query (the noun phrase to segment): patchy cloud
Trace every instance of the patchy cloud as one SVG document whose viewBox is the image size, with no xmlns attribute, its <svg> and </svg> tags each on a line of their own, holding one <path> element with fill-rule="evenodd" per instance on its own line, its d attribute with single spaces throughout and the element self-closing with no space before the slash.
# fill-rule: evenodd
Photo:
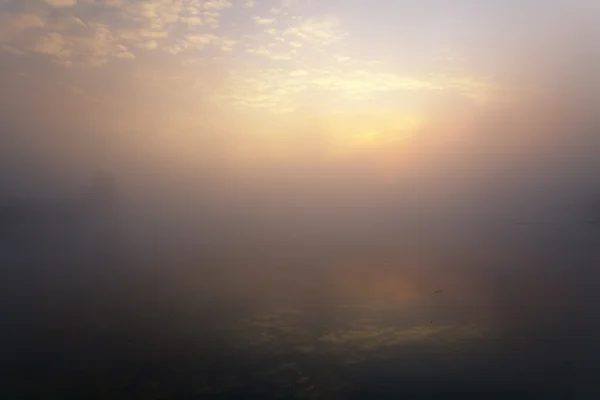
<svg viewBox="0 0 600 400">
<path fill-rule="evenodd" d="M 327 96 L 333 103 L 339 102 L 345 103 L 349 100 L 362 101 L 377 98 L 379 94 L 392 93 L 415 92 L 437 93 L 450 92 L 470 98 L 476 98 L 490 87 L 489 83 L 468 77 L 437 75 L 426 75 L 421 77 L 405 76 L 389 72 L 377 72 L 364 69 L 345 69 L 341 68 L 311 69 L 302 68 L 290 69 L 276 68 L 232 73 L 225 92 L 220 96 L 221 100 L 232 102 L 234 105 L 275 111 L 283 109 L 291 110 L 301 108 L 312 103 L 315 97 Z M 247 50 L 257 54 L 272 58 L 277 55 L 269 49 L 263 48 Z M 293 54 L 280 58 L 288 61 Z"/>
<path fill-rule="evenodd" d="M 73 36 L 52 32 L 38 38 L 32 50 L 38 53 L 50 56 L 57 62 L 66 66 L 80 65 L 84 66 L 99 67 L 107 63 L 111 58 L 130 59 L 136 58 L 125 45 L 121 44 L 117 36 L 105 24 L 91 24 L 84 35 Z"/>
<path fill-rule="evenodd" d="M 84 0 L 80 2 L 56 1 L 51 3 L 58 8 L 58 13 L 48 15 L 38 8 L 36 12 L 24 13 L 14 13 L 4 12 L 0 14 L 0 50 L 12 53 L 45 55 L 65 66 L 83 65 L 90 66 L 101 66 L 109 62 L 111 58 L 134 59 L 136 51 L 163 51 L 172 55 L 197 51 L 209 45 L 224 52 L 231 52 L 238 40 L 215 35 L 214 30 L 220 26 L 222 12 L 233 5 L 227 0 L 148 0 L 142 1 L 120 0 Z M 103 7 L 105 12 L 95 15 L 99 7 Z M 67 4 L 74 14 L 66 14 Z"/>
<path fill-rule="evenodd" d="M 16 14 L 6 13 L 0 13 L 0 42 L 13 42 L 17 48 L 18 43 L 14 43 L 24 35 L 30 33 L 34 33 L 47 25 L 46 20 L 40 15 L 29 13 L 20 13 Z"/>
<path fill-rule="evenodd" d="M 80 3 L 90 4 L 92 5 L 101 6 L 109 8 L 115 8 L 120 7 L 128 0 L 80 0 Z"/>
<path fill-rule="evenodd" d="M 270 25 L 274 23 L 276 19 L 272 18 L 266 18 L 258 16 L 254 16 L 256 17 L 253 17 L 254 21 L 259 25 Z"/>
<path fill-rule="evenodd" d="M 347 33 L 341 29 L 339 20 L 335 17 L 331 16 L 316 18 L 309 18 L 301 21 L 289 27 L 283 31 L 283 35 L 291 38 L 295 38 L 306 42 L 312 45 L 323 46 L 329 45 L 337 42 L 346 37 Z"/>
<path fill-rule="evenodd" d="M 8 57 L 35 58 L 36 62 L 71 68 L 114 68 L 111 72 L 126 79 L 142 70 L 158 70 L 170 77 L 194 74 L 198 77 L 210 76 L 215 81 L 202 91 L 202 106 L 220 112 L 254 113 L 262 117 L 293 118 L 303 114 L 331 114 L 333 120 L 340 115 L 361 115 L 366 122 L 358 124 L 361 130 L 344 136 L 352 148 L 369 147 L 373 143 L 387 143 L 385 136 L 396 138 L 423 121 L 422 112 L 413 112 L 411 103 L 435 103 L 437 99 L 452 98 L 477 106 L 494 104 L 500 96 L 510 101 L 510 92 L 499 88 L 493 81 L 464 68 L 444 68 L 452 63 L 449 54 L 443 54 L 443 68 L 415 71 L 404 66 L 402 59 L 375 51 L 360 51 L 356 44 L 365 42 L 364 35 L 351 20 L 329 8 L 318 11 L 319 5 L 305 2 L 202 0 L 81 0 L 77 2 L 60 1 L 62 7 L 51 8 L 42 2 L 10 2 L 10 7 L 0 6 L 0 51 Z M 178 87 L 178 100 L 192 110 L 199 96 Z M 377 109 L 395 110 L 399 107 L 411 108 L 393 113 L 398 118 L 395 124 L 378 114 Z M 143 80 L 146 88 L 164 79 Z M 339 131 L 343 123 L 332 124 L 327 129 Z M 458 60 L 461 52 L 457 49 L 451 53 Z M 431 54 L 432 59 L 444 49 L 440 48 Z M 256 126 L 256 132 L 265 128 Z"/>
<path fill-rule="evenodd" d="M 72 7 L 78 4 L 78 0 L 44 0 L 46 3 L 54 7 L 60 8 L 67 7 Z"/>
</svg>

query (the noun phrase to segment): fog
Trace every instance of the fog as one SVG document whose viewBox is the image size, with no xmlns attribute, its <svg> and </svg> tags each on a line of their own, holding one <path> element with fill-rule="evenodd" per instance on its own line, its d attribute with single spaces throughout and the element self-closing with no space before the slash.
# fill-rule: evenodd
<svg viewBox="0 0 600 400">
<path fill-rule="evenodd" d="M 131 107 L 82 104 L 68 100 L 57 106 L 46 100 L 3 102 L 0 112 L 0 249 L 3 374 L 0 383 L 8 397 L 133 398 L 161 393 L 180 399 L 208 394 L 234 396 L 360 398 L 382 394 L 503 396 L 519 394 L 552 394 L 559 398 L 595 398 L 599 393 L 593 377 L 600 343 L 596 265 L 600 265 L 600 90 L 598 13 L 579 10 L 556 26 L 554 20 L 533 22 L 518 44 L 512 38 L 492 69 L 501 80 L 529 83 L 513 105 L 478 108 L 471 113 L 456 98 L 445 99 L 430 112 L 440 121 L 396 147 L 385 145 L 338 157 L 328 154 L 326 130 L 315 123 L 296 136 L 289 134 L 270 158 L 270 142 L 241 128 L 227 131 L 201 126 L 191 147 L 176 126 L 170 133 L 168 100 L 161 116 L 134 123 L 137 108 L 161 109 L 134 97 Z M 278 381 L 286 363 L 300 368 L 313 390 Z M 343 332 L 359 332 L 364 335 L 359 352 Z M 473 44 L 474 59 L 487 63 L 486 52 Z M 372 333 L 384 329 L 396 341 Z M 121 89 L 113 88 L 108 92 L 119 98 Z M 249 157 L 233 157 L 242 148 Z M 365 347 L 378 355 L 361 355 Z M 277 369 L 268 377 L 259 371 Z M 456 115 L 467 112 L 463 123 Z"/>
</svg>

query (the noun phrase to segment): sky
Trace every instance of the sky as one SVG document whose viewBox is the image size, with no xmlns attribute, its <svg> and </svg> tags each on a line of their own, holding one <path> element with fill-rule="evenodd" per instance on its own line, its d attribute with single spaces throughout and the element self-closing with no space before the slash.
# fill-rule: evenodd
<svg viewBox="0 0 600 400">
<path fill-rule="evenodd" d="M 490 133 L 494 119 L 524 118 L 516 114 L 534 105 L 527 117 L 540 129 L 544 102 L 556 102 L 558 70 L 579 76 L 567 62 L 582 43 L 578 37 L 597 38 L 598 7 L 592 1 L 558 2 L 529 1 L 480 3 L 475 1 L 368 1 L 118 0 L 3 0 L 0 4 L 0 38 L 3 136 L 17 165 L 24 155 L 38 163 L 41 171 L 62 168 L 61 177 L 71 171 L 119 165 L 146 170 L 159 164 L 166 170 L 186 171 L 213 168 L 245 180 L 251 170 L 254 177 L 291 165 L 358 165 L 370 179 L 389 184 L 398 178 L 398 160 L 414 158 L 421 151 L 414 142 L 433 143 L 439 147 L 464 140 L 474 130 L 484 143 L 499 143 Z M 509 135 L 503 143 L 537 141 L 530 128 L 528 135 Z"/>
<path fill-rule="evenodd" d="M 119 177 L 122 188 L 148 207 L 180 213 L 185 221 L 200 208 L 208 212 L 291 226 L 360 226 L 393 219 L 402 207 L 418 207 L 417 218 L 518 217 L 558 202 L 574 203 L 594 189 L 600 138 L 597 134 L 600 57 L 598 50 L 600 9 L 593 0 L 497 2 L 391 1 L 95 0 L 0 1 L 1 100 L 0 105 L 2 168 L 0 191 L 9 195 L 63 197 L 69 192 L 75 194 L 96 170 L 106 170 Z"/>
</svg>

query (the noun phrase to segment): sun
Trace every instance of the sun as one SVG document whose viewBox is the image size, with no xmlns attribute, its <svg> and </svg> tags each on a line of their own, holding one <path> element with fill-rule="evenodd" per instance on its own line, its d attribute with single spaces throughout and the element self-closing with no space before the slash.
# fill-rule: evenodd
<svg viewBox="0 0 600 400">
<path fill-rule="evenodd" d="M 425 125 L 426 121 L 425 117 L 420 114 L 407 113 L 403 115 L 363 115 L 359 120 L 353 119 L 347 123 L 346 129 L 341 132 L 336 132 L 335 138 L 332 144 L 334 154 L 350 156 L 359 153 L 385 152 L 395 148 L 404 146 L 410 138 L 419 133 Z"/>
</svg>

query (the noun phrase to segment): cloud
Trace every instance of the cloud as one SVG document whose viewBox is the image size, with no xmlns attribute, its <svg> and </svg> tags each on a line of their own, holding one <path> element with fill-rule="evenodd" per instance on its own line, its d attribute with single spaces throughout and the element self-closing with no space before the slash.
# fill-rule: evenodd
<svg viewBox="0 0 600 400">
<path fill-rule="evenodd" d="M 433 94 L 451 92 L 469 98 L 477 97 L 479 93 L 485 93 L 492 84 L 470 77 L 443 75 L 415 76 L 397 74 L 389 72 L 379 72 L 367 69 L 317 68 L 298 68 L 292 69 L 270 68 L 259 70 L 232 72 L 224 90 L 219 97 L 219 101 L 229 102 L 237 106 L 271 110 L 277 112 L 283 109 L 291 110 L 301 108 L 311 104 L 316 96 L 337 104 L 346 104 L 350 101 L 369 101 L 391 93 L 420 92 Z M 269 48 L 262 47 L 245 51 L 275 59 L 278 54 Z M 282 60 L 289 60 L 293 54 L 280 54 Z"/>
<path fill-rule="evenodd" d="M 229 52 L 233 50 L 234 48 L 239 42 L 238 40 L 224 38 L 220 38 L 219 44 L 222 51 Z"/>
<path fill-rule="evenodd" d="M 274 25 L 279 19 L 246 15 L 258 25 L 268 27 L 262 34 L 227 37 L 215 32 L 221 25 L 223 11 L 233 6 L 228 0 L 83 0 L 76 2 L 62 0 L 52 4 L 65 7 L 69 5 L 80 12 L 73 14 L 57 13 L 43 16 L 39 14 L 1 14 L 0 19 L 0 40 L 3 44 L 1 51 L 14 53 L 16 49 L 23 54 L 42 54 L 70 65 L 104 65 L 112 58 L 136 58 L 134 51 L 160 51 L 183 58 L 192 57 L 197 58 L 198 54 L 194 53 L 209 47 L 221 51 L 223 55 L 211 54 L 209 59 L 216 60 L 234 51 L 240 43 L 243 52 L 249 56 L 260 56 L 277 63 L 300 60 L 299 49 L 305 49 L 307 54 L 344 36 L 338 28 L 337 20 L 331 17 L 284 21 L 288 28 L 276 29 Z M 100 14 L 94 14 L 98 7 L 107 8 Z M 246 2 L 243 6 L 248 7 L 253 4 Z M 95 18 L 82 18 L 85 14 Z M 279 13 L 282 18 L 286 13 Z"/>
<path fill-rule="evenodd" d="M 263 31 L 255 34 L 230 30 L 231 36 L 225 36 L 217 28 L 221 25 L 223 12 L 233 6 L 228 0 L 82 0 L 72 6 L 77 12 L 0 14 L 0 51 L 18 55 L 34 54 L 47 56 L 53 61 L 66 66 L 102 66 L 114 59 L 140 59 L 144 52 L 163 52 L 181 65 L 189 65 L 203 59 L 204 64 L 217 62 L 227 57 L 246 57 L 248 62 L 259 67 L 246 71 L 233 64 L 223 89 L 213 97 L 219 105 L 247 109 L 259 109 L 278 113 L 294 111 L 311 105 L 315 96 L 341 105 L 356 101 L 374 101 L 391 93 L 414 92 L 451 92 L 481 103 L 488 102 L 497 95 L 489 84 L 464 75 L 410 76 L 383 71 L 385 66 L 376 66 L 340 53 L 340 49 L 345 48 L 348 35 L 337 17 L 330 15 L 308 17 L 289 17 L 278 9 L 270 11 L 277 14 L 276 18 L 253 16 L 251 12 L 246 12 L 244 17 L 262 27 Z M 246 8 L 256 7 L 256 2 L 241 3 Z M 100 13 L 94 14 L 100 6 L 106 8 Z"/>
<path fill-rule="evenodd" d="M 306 3 L 312 1 L 310 0 L 282 0 L 281 2 L 281 6 L 284 8 L 290 8 L 295 7 L 301 4 L 302 3 Z"/>
<path fill-rule="evenodd" d="M 106 64 L 110 58 L 117 58 L 130 59 L 135 57 L 121 41 L 120 37 L 107 24 L 99 23 L 87 23 L 79 18 L 61 13 L 44 17 L 40 15 L 28 13 L 14 14 L 2 13 L 0 17 L 0 41 L 6 43 L 1 50 L 15 54 L 15 48 L 21 55 L 32 54 L 40 54 L 50 57 L 53 61 L 66 66 L 78 65 L 99 66 Z M 72 3 L 56 2 L 52 4 L 65 6 Z M 78 7 L 83 5 L 72 4 Z"/>
<path fill-rule="evenodd" d="M 73 60 L 78 61 L 83 65 L 96 66 L 101 66 L 105 64 L 112 58 L 131 59 L 135 57 L 128 49 L 125 45 L 121 44 L 117 35 L 105 24 L 94 24 L 92 28 L 87 36 L 71 37 L 71 43 L 77 54 L 81 54 L 81 60 Z"/>
<path fill-rule="evenodd" d="M 272 60 L 291 60 L 295 54 L 295 50 L 286 51 L 285 49 L 281 50 L 278 50 L 272 47 L 264 46 L 260 46 L 258 47 L 254 47 L 246 49 L 245 52 L 249 54 L 253 54 L 266 57 Z"/>
<path fill-rule="evenodd" d="M 27 52 L 25 51 L 10 45 L 2 44 L 0 46 L 0 52 L 20 56 L 26 56 Z"/>
<path fill-rule="evenodd" d="M 38 15 L 29 13 L 14 14 L 6 13 L 0 13 L 0 42 L 5 42 L 18 41 L 21 36 L 31 31 L 46 27 L 47 23 L 45 19 Z"/>
<path fill-rule="evenodd" d="M 151 27 L 159 29 L 169 26 L 174 26 L 187 24 L 188 27 L 201 26 L 207 26 L 219 23 L 223 12 L 227 9 L 232 7 L 232 2 L 225 0 L 152 0 L 130 1 L 114 0 L 112 1 L 122 1 L 111 6 L 116 7 L 120 7 L 130 19 L 144 24 L 147 28 Z"/>
<path fill-rule="evenodd" d="M 52 55 L 60 58 L 69 56 L 70 50 L 66 48 L 66 42 L 64 37 L 60 33 L 53 32 L 39 38 L 34 47 L 34 51 L 43 54 Z"/>
<path fill-rule="evenodd" d="M 272 25 L 276 20 L 273 18 L 268 18 L 257 16 L 253 17 L 253 19 L 257 24 L 262 25 Z"/>
<path fill-rule="evenodd" d="M 335 58 L 337 62 L 342 63 L 346 63 L 352 61 L 351 57 L 336 55 Z"/>
<path fill-rule="evenodd" d="M 124 4 L 124 0 L 80 0 L 80 3 L 83 3 L 93 5 L 101 6 L 109 8 L 116 8 L 120 7 Z"/>
<path fill-rule="evenodd" d="M 138 1 L 122 0 L 83 0 L 72 5 L 73 9 L 81 11 L 74 15 L 63 12 L 48 14 L 39 9 L 37 13 L 0 13 L 0 51 L 16 55 L 39 54 L 51 57 L 55 62 L 70 66 L 76 65 L 101 66 L 107 63 L 111 58 L 130 59 L 137 58 L 132 49 L 140 51 L 162 51 L 173 56 L 190 53 L 182 57 L 191 57 L 192 53 L 209 46 L 225 53 L 232 52 L 239 41 L 234 38 L 222 37 L 214 32 L 219 27 L 223 10 L 232 7 L 231 2 L 224 0 L 143 0 Z M 54 2 L 53 4 L 66 6 L 68 2 Z M 99 7 L 107 8 L 101 13 L 96 13 Z M 90 18 L 82 18 L 88 14 Z"/>
<path fill-rule="evenodd" d="M 220 25 L 221 15 L 224 9 L 232 7 L 231 2 L 224 0 L 208 0 L 204 1 L 196 0 L 149 0 L 124 4 L 121 11 L 132 21 L 142 24 L 145 29 L 160 30 L 168 30 L 184 23 L 189 30 L 200 26 L 205 26 L 216 30 Z"/>
<path fill-rule="evenodd" d="M 59 8 L 72 7 L 77 5 L 78 1 L 79 0 L 44 0 L 45 2 L 53 7 Z"/>
<path fill-rule="evenodd" d="M 136 58 L 125 45 L 121 44 L 117 37 L 106 25 L 100 24 L 94 24 L 87 30 L 85 35 L 73 36 L 65 35 L 55 32 L 48 33 L 37 38 L 36 42 L 31 49 L 32 52 L 46 55 L 51 57 L 60 64 L 67 66 L 76 65 L 98 67 L 107 63 L 111 58 L 126 59 Z"/>
<path fill-rule="evenodd" d="M 58 18 L 51 23 L 48 27 L 49 30 L 58 31 L 63 32 L 68 31 L 72 33 L 83 32 L 88 26 L 79 18 L 72 16 L 66 16 Z"/>
<path fill-rule="evenodd" d="M 301 63 L 316 61 L 321 62 L 334 59 L 337 49 L 328 48 L 348 36 L 340 27 L 336 18 L 328 17 L 303 19 L 289 18 L 265 18 L 256 16 L 252 19 L 258 24 L 266 27 L 262 33 L 245 36 L 244 45 L 246 53 L 261 56 L 278 63 L 285 61 Z M 323 53 L 327 49 L 328 53 Z"/>
<path fill-rule="evenodd" d="M 41 16 L 33 14 L 17 14 L 13 16 L 6 14 L 2 16 L 9 20 L 8 25 L 19 31 L 24 31 L 30 29 L 38 28 L 43 27 L 47 24 Z"/>
<path fill-rule="evenodd" d="M 298 23 L 291 26 L 283 31 L 283 35 L 297 40 L 301 40 L 316 46 L 326 46 L 338 42 L 347 36 L 347 33 L 342 30 L 338 18 L 331 16 L 325 17 L 315 17 L 302 20 Z"/>
<path fill-rule="evenodd" d="M 124 14 L 131 20 L 142 23 L 143 28 L 155 30 L 165 30 L 172 24 L 178 21 L 184 9 L 182 0 L 154 0 L 152 1 L 146 1 L 127 3 L 123 8 Z"/>
<path fill-rule="evenodd" d="M 301 69 L 296 69 L 298 70 L 293 70 L 289 72 L 289 76 L 293 77 L 297 77 L 306 76 L 310 73 L 308 71 Z"/>
<path fill-rule="evenodd" d="M 217 42 L 221 39 L 219 37 L 213 34 L 203 34 L 201 35 L 189 35 L 186 37 L 187 41 L 196 45 L 202 45 L 200 46 L 208 45 L 208 44 Z"/>
<path fill-rule="evenodd" d="M 223 10 L 232 7 L 232 3 L 226 0 L 206 0 L 204 3 L 204 9 L 209 10 Z"/>
<path fill-rule="evenodd" d="M 245 2 L 244 0 L 243 7 L 247 9 L 248 9 L 256 7 L 257 3 L 256 1 L 252 0 L 246 0 Z"/>
</svg>

